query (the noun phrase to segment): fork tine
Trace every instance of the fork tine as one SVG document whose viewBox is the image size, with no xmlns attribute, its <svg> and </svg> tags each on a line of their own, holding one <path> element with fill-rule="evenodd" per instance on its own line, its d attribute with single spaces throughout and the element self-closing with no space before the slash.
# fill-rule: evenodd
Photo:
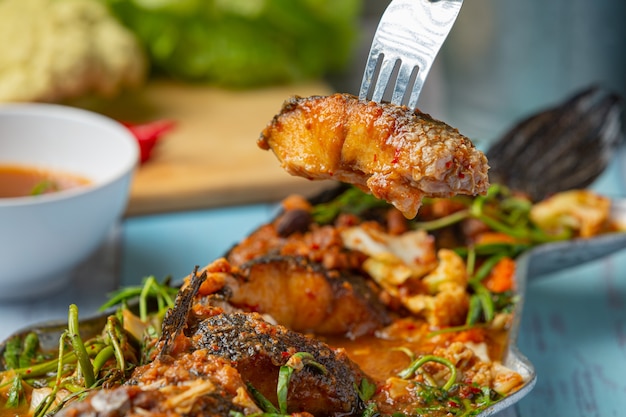
<svg viewBox="0 0 626 417">
<path fill-rule="evenodd" d="M 406 102 L 409 107 L 416 108 L 419 95 L 432 63 L 458 15 L 463 0 L 392 0 L 384 12 L 374 35 L 358 98 L 365 100 L 371 95 L 371 101 L 380 102 L 390 89 L 392 93 L 391 102 L 395 104 Z M 392 87 L 390 78 L 397 69 L 397 77 Z M 377 67 L 381 67 L 376 78 Z"/>
<path fill-rule="evenodd" d="M 378 75 L 377 80 L 374 86 L 374 90 L 372 94 L 372 101 L 381 102 L 387 86 L 389 83 L 397 62 L 397 59 L 389 59 L 383 55 L 382 58 L 382 63 Z"/>
<path fill-rule="evenodd" d="M 420 68 L 416 75 L 414 83 L 412 87 L 408 105 L 411 108 L 416 108 L 420 93 L 422 89 L 427 76 L 430 69 L 430 67 L 423 67 L 425 68 Z"/>
<path fill-rule="evenodd" d="M 382 55 L 376 49 L 372 49 L 368 58 L 361 85 L 360 89 L 359 98 L 362 100 L 367 100 L 375 74 L 378 62 L 382 59 Z"/>
<path fill-rule="evenodd" d="M 399 70 L 397 76 L 395 86 L 392 97 L 391 102 L 395 104 L 402 104 L 404 100 L 406 94 L 409 90 L 411 79 L 412 74 L 416 71 L 416 66 L 408 64 L 401 62 Z M 416 91 L 414 86 L 410 91 L 412 96 Z"/>
</svg>

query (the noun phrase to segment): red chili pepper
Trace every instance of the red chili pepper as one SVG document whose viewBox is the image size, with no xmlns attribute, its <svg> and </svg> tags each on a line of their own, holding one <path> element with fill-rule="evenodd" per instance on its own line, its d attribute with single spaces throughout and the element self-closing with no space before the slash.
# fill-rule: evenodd
<svg viewBox="0 0 626 417">
<path fill-rule="evenodd" d="M 175 122 L 170 120 L 159 120 L 150 122 L 142 123 L 121 122 L 124 126 L 128 128 L 138 141 L 140 152 L 140 160 L 142 164 L 149 159 L 154 148 L 158 140 L 175 126 Z"/>
<path fill-rule="evenodd" d="M 460 408 L 460 404 L 452 400 L 449 400 L 447 405 L 451 408 Z"/>
<path fill-rule="evenodd" d="M 395 164 L 399 162 L 400 153 L 401 151 L 400 149 L 396 149 L 394 153 L 394 157 L 391 162 L 393 164 Z"/>
</svg>

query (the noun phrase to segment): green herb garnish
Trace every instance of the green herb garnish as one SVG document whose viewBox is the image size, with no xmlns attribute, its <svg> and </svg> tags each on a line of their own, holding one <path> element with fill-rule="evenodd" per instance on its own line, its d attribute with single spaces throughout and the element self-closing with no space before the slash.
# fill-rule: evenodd
<svg viewBox="0 0 626 417">
<path fill-rule="evenodd" d="M 447 359 L 433 355 L 425 355 L 415 360 L 405 369 L 398 374 L 399 378 L 407 379 L 413 376 L 417 371 L 420 368 L 426 363 L 431 362 L 435 362 L 443 365 L 447 367 L 450 372 L 450 376 L 448 380 L 442 388 L 445 391 L 449 390 L 456 381 L 457 375 L 457 370 L 454 364 Z"/>
<path fill-rule="evenodd" d="M 29 195 L 39 195 L 51 192 L 58 191 L 60 188 L 56 182 L 49 180 L 42 180 L 33 187 Z"/>
<path fill-rule="evenodd" d="M 328 202 L 315 205 L 311 213 L 314 221 L 319 224 L 328 224 L 333 222 L 339 214 L 345 213 L 359 215 L 369 210 L 377 208 L 385 208 L 390 207 L 390 204 L 371 195 L 366 193 L 355 187 L 350 187 L 336 198 Z"/>
</svg>

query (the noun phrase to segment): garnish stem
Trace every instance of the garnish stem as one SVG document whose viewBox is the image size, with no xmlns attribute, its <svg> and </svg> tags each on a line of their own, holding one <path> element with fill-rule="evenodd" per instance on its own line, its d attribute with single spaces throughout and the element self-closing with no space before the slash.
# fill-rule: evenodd
<svg viewBox="0 0 626 417">
<path fill-rule="evenodd" d="M 125 363 L 124 354 L 120 343 L 122 335 L 118 327 L 119 322 L 115 316 L 110 316 L 107 320 L 106 329 L 106 333 L 113 348 L 114 352 L 118 365 L 118 369 L 124 371 L 125 367 Z"/>
<path fill-rule="evenodd" d="M 454 364 L 448 360 L 444 358 L 432 355 L 426 355 L 412 362 L 409 367 L 399 373 L 398 375 L 400 378 L 407 379 L 414 375 L 419 368 L 428 362 L 434 362 L 439 363 L 447 367 L 451 373 L 450 377 L 441 389 L 448 391 L 456 381 L 457 375 L 457 370 Z"/>
<path fill-rule="evenodd" d="M 75 304 L 71 304 L 69 309 L 68 322 L 69 337 L 73 348 L 76 353 L 80 370 L 84 379 L 84 384 L 86 388 L 91 387 L 95 382 L 93 366 L 79 333 L 78 308 Z"/>
<path fill-rule="evenodd" d="M 451 225 L 460 222 L 460 221 L 470 217 L 470 210 L 461 210 L 435 220 L 420 222 L 416 222 L 412 225 L 417 229 L 429 231 L 440 229 Z"/>
</svg>

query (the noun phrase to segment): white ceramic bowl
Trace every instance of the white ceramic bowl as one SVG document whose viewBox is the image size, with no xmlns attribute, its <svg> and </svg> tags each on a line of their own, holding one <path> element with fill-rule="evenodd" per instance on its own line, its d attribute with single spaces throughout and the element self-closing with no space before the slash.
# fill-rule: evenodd
<svg viewBox="0 0 626 417">
<path fill-rule="evenodd" d="M 89 186 L 42 195 L 12 198 L 0 198 L 0 300 L 32 298 L 57 290 L 69 283 L 72 269 L 103 244 L 105 239 L 122 216 L 128 201 L 131 179 L 139 157 L 138 145 L 129 131 L 117 122 L 101 115 L 71 107 L 48 104 L 25 103 L 0 105 L 0 165 L 24 165 L 60 171 L 85 177 L 91 181 Z"/>
</svg>

